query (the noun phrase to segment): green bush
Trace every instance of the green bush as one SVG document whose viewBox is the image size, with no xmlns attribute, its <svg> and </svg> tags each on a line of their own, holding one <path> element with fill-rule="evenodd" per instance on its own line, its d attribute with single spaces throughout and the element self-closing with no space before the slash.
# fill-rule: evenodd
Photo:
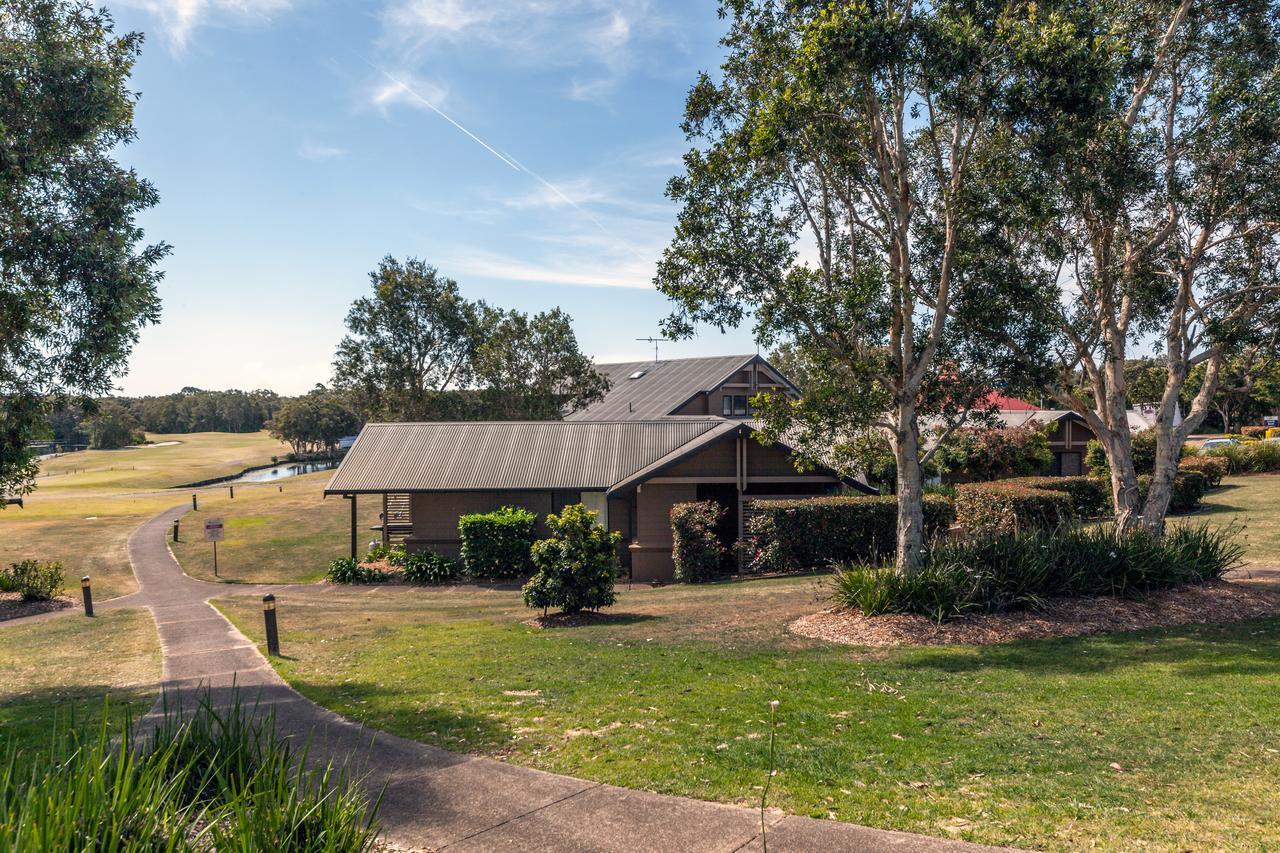
<svg viewBox="0 0 1280 853">
<path fill-rule="evenodd" d="M 33 601 L 42 601 L 52 599 L 61 587 L 64 579 L 64 571 L 61 563 L 55 561 L 42 563 L 36 560 L 28 559 L 11 565 L 7 571 L 0 571 L 0 591 L 21 593 L 24 600 Z"/>
<path fill-rule="evenodd" d="M 1033 487 L 1013 481 L 995 481 L 988 483 L 963 484 L 958 487 L 955 506 L 957 523 L 967 531 L 975 534 L 1056 527 L 1075 516 L 1071 493 Z"/>
<path fill-rule="evenodd" d="M 276 734 L 272 715 L 243 707 L 237 698 L 227 710 L 215 710 L 206 694 L 188 714 L 166 706 L 161 722 L 150 735 L 128 730 L 119 738 L 104 724 L 95 738 L 83 742 L 74 735 L 56 743 L 46 760 L 31 762 L 25 773 L 13 756 L 0 764 L 0 850 L 37 850 L 200 851 L 211 850 L 349 851 L 357 853 L 374 849 L 376 804 L 370 809 L 360 789 L 330 769 L 306 770 L 306 754 L 296 752 L 285 738 Z"/>
<path fill-rule="evenodd" d="M 837 563 L 872 559 L 896 551 L 897 501 L 893 496 L 834 496 L 788 500 L 760 500 L 753 502 L 747 522 L 747 540 L 743 544 L 746 570 L 756 572 L 794 572 L 824 568 Z M 946 531 L 955 520 L 953 503 L 944 496 L 926 495 L 923 502 L 926 538 Z"/>
<path fill-rule="evenodd" d="M 390 578 L 389 574 L 369 566 L 362 565 L 352 558 L 341 558 L 332 561 L 327 574 L 328 580 L 333 583 L 348 584 L 367 584 L 384 582 Z"/>
<path fill-rule="evenodd" d="M 1208 488 L 1216 488 L 1220 486 L 1223 478 L 1230 473 L 1230 466 L 1227 460 L 1222 458 L 1206 456 L 1192 456 L 1180 460 L 1179 471 L 1196 471 L 1204 475 Z"/>
<path fill-rule="evenodd" d="M 1076 518 L 1091 518 L 1111 514 L 1112 508 L 1111 496 L 1108 484 L 1105 480 L 1092 476 L 1046 476 L 1019 478 L 1003 481 L 1033 488 L 1065 492 L 1071 497 L 1072 513 Z"/>
<path fill-rule="evenodd" d="M 1217 579 L 1241 563 L 1245 548 L 1237 541 L 1238 528 L 1182 525 L 1172 529 L 1162 540 L 1142 532 L 1118 539 L 1110 526 L 1097 525 L 1086 527 L 1066 526 L 1051 530 L 1033 529 L 938 541 L 929 546 L 919 571 L 907 577 L 891 566 L 854 565 L 836 574 L 831 595 L 837 603 L 871 615 L 891 613 L 914 614 L 941 621 L 972 613 L 1044 608 L 1050 598 L 1068 596 L 1136 596 L 1171 587 Z"/>
<path fill-rule="evenodd" d="M 1154 469 L 1157 438 L 1155 430 L 1150 428 L 1132 433 L 1131 440 L 1131 450 L 1135 473 L 1139 475 L 1152 473 Z M 1088 442 L 1084 461 L 1093 475 L 1104 476 L 1109 473 L 1109 463 L 1105 452 L 1100 442 L 1095 439 Z"/>
<path fill-rule="evenodd" d="M 1191 512 L 1200 507 L 1203 497 L 1208 490 L 1208 477 L 1199 471 L 1189 470 L 1179 470 L 1174 480 L 1171 498 L 1168 510 L 1175 513 Z M 1149 475 L 1138 476 L 1138 483 L 1141 499 L 1145 502 L 1149 493 L 1152 479 Z"/>
<path fill-rule="evenodd" d="M 942 471 L 966 479 L 984 481 L 1039 474 L 1046 470 L 1053 462 L 1053 456 L 1045 429 L 1040 425 L 1026 425 L 1015 427 L 993 428 L 962 428 L 951 433 L 938 449 L 936 458 Z"/>
<path fill-rule="evenodd" d="M 402 558 L 405 553 L 404 544 L 384 544 L 375 542 L 370 545 L 362 561 L 368 563 L 386 560 L 393 565 L 399 565 L 397 560 Z"/>
<path fill-rule="evenodd" d="M 1243 437 L 1257 439 L 1261 439 L 1265 438 L 1268 427 L 1264 426 L 1250 425 L 1241 428 L 1241 433 Z"/>
<path fill-rule="evenodd" d="M 589 610 L 595 611 L 614 603 L 616 597 L 614 585 L 620 570 L 616 550 L 622 534 L 608 531 L 596 522 L 597 514 L 580 504 L 565 506 L 559 515 L 548 515 L 546 521 L 553 537 L 533 543 L 532 559 L 537 571 L 523 587 L 524 601 L 528 607 L 546 609 L 556 606 L 567 613 Z"/>
<path fill-rule="evenodd" d="M 398 564 L 402 567 L 404 578 L 410 582 L 432 584 L 446 584 L 457 580 L 460 574 L 458 562 L 435 552 L 425 551 L 405 555 Z"/>
<path fill-rule="evenodd" d="M 673 535 L 673 558 L 675 566 L 675 580 L 687 582 L 703 582 L 715 579 L 720 574 L 726 552 L 717 535 L 717 527 L 727 510 L 714 500 L 676 504 L 670 511 Z"/>
<path fill-rule="evenodd" d="M 467 573 L 476 578 L 510 578 L 527 576 L 532 570 L 531 551 L 536 535 L 536 516 L 526 509 L 507 506 L 493 512 L 465 515 L 459 518 L 459 529 L 462 541 L 461 558 Z"/>
</svg>

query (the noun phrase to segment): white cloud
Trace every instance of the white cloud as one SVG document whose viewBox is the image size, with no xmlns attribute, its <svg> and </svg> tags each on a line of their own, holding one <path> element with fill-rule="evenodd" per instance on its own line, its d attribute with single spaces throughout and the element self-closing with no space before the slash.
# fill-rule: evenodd
<svg viewBox="0 0 1280 853">
<path fill-rule="evenodd" d="M 516 282 L 597 287 L 618 287 L 650 290 L 653 286 L 654 264 L 636 259 L 624 263 L 604 258 L 595 261 L 566 257 L 552 257 L 541 262 L 514 258 L 475 250 L 455 259 L 447 267 L 463 273 Z"/>
<path fill-rule="evenodd" d="M 343 148 L 316 143 L 307 138 L 297 149 L 298 156 L 311 161 L 324 161 L 345 156 L 346 152 Z"/>
<path fill-rule="evenodd" d="M 600 202 L 610 201 L 610 195 L 598 188 L 590 178 L 581 178 L 553 184 L 539 184 L 526 194 L 505 201 L 507 207 L 518 209 L 545 208 L 556 209 Z"/>
<path fill-rule="evenodd" d="M 188 45 L 192 33 L 200 26 L 210 23 L 267 23 L 273 15 L 290 10 L 294 4 L 294 0 L 120 0 L 121 4 L 143 10 L 157 18 L 173 50 L 180 52 Z"/>
<path fill-rule="evenodd" d="M 448 89 L 443 85 L 432 81 L 419 78 L 407 72 L 401 72 L 394 75 L 387 74 L 374 85 L 370 93 L 370 102 L 379 109 L 385 112 L 391 107 L 397 105 L 405 105 L 424 110 L 439 109 L 448 97 Z"/>
</svg>

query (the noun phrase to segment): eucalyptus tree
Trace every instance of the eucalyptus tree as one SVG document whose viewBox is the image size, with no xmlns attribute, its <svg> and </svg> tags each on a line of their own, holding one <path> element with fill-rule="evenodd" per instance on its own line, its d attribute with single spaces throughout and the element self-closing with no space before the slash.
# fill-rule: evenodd
<svg viewBox="0 0 1280 853">
<path fill-rule="evenodd" d="M 1280 7 L 1274 0 L 1072 0 L 1050 6 L 1065 21 L 1056 34 L 1062 50 L 1042 53 L 1026 64 L 1028 87 L 1060 120 L 1023 137 L 1031 168 L 1042 169 L 1052 204 L 1038 226 L 1046 261 L 1060 287 L 1047 307 L 1057 327 L 1056 376 L 1044 390 L 1087 421 L 1107 453 L 1118 530 L 1162 531 L 1183 442 L 1202 422 L 1215 397 L 1226 361 L 1239 349 L 1261 344 L 1274 332 L 1278 302 L 1277 237 L 1280 232 Z M 1143 338 L 1155 339 L 1163 348 L 1156 421 L 1157 451 L 1152 483 L 1144 503 L 1134 469 L 1127 411 L 1132 402 L 1125 362 L 1133 346 Z M 1202 379 L 1179 424 L 1175 411 L 1194 369 Z M 1079 67 L 1088 67 L 1091 86 L 1073 88 L 1062 85 Z"/>
<path fill-rule="evenodd" d="M 786 435 L 811 458 L 854 447 L 869 430 L 887 435 L 894 451 L 899 505 L 895 556 L 905 572 L 918 566 L 923 544 L 922 467 L 932 453 L 927 430 L 954 427 L 981 399 L 993 375 L 1013 369 L 1005 335 L 1035 352 L 1043 340 L 1034 306 L 1044 286 L 1043 275 L 1029 270 L 1016 228 L 996 217 L 1023 174 L 1005 155 L 1017 93 L 1013 69 L 1020 52 L 1041 50 L 1034 4 L 1020 2 L 733 0 L 720 8 L 729 23 L 720 75 L 701 74 L 687 98 L 684 130 L 695 146 L 684 158 L 684 173 L 670 181 L 667 194 L 681 205 L 675 234 L 660 263 L 656 283 L 677 305 L 665 328 L 672 335 L 692 335 L 698 323 L 733 326 L 751 320 L 761 344 L 784 345 L 808 376 L 802 400 L 757 399 L 764 437 Z"/>
<path fill-rule="evenodd" d="M 160 305 L 155 288 L 162 274 L 155 267 L 169 249 L 164 243 L 145 245 L 135 215 L 158 202 L 153 186 L 113 158 L 136 137 L 132 113 L 136 99 L 127 82 L 143 41 L 140 33 L 115 34 L 111 17 L 88 2 L 69 0 L 7 0 L 0 9 L 0 494 L 30 491 L 36 466 L 26 446 L 46 429 L 47 415 L 69 401 L 91 409 L 91 398 L 107 394 L 124 370 L 141 326 L 158 321 Z"/>
</svg>

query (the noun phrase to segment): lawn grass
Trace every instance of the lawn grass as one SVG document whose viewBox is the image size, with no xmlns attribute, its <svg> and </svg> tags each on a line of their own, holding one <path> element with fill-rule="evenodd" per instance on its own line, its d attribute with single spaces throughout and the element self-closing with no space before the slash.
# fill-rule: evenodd
<svg viewBox="0 0 1280 853">
<path fill-rule="evenodd" d="M 1280 474 L 1274 473 L 1231 477 L 1225 480 L 1222 487 L 1206 495 L 1203 509 L 1188 517 L 1197 520 L 1203 519 L 1216 523 L 1238 520 L 1244 523 L 1247 546 L 1246 561 L 1254 565 L 1280 566 Z"/>
<path fill-rule="evenodd" d="M 269 463 L 272 455 L 282 455 L 288 448 L 262 432 L 245 434 L 211 433 L 148 436 L 155 441 L 181 441 L 176 445 L 113 451 L 83 451 L 43 461 L 35 492 L 26 497 L 24 508 L 13 506 L 0 510 L 0 564 L 29 558 L 61 561 L 65 567 L 67 588 L 75 593 L 82 575 L 91 575 L 96 596 L 102 600 L 137 590 L 126 552 L 127 538 L 138 525 L 158 513 L 190 499 L 190 492 L 165 491 L 176 485 L 237 473 L 248 467 Z M 197 490 L 211 495 L 218 489 Z"/>
<path fill-rule="evenodd" d="M 282 675 L 312 699 L 355 720 L 420 741 L 604 782 L 712 800 L 752 803 L 766 775 L 768 702 L 779 700 L 779 760 L 770 803 L 794 813 L 984 842 L 1052 848 L 1271 848 L 1280 844 L 1275 781 L 1280 775 L 1280 619 L 989 647 L 936 647 L 872 652 L 829 647 L 786 634 L 785 623 L 814 608 L 821 592 L 813 579 L 789 578 L 623 592 L 612 623 L 540 631 L 520 623 L 529 615 L 515 591 L 456 589 L 282 597 L 278 609 L 286 658 L 273 661 Z M 244 632 L 261 642 L 261 616 L 252 601 L 218 602 Z"/>
<path fill-rule="evenodd" d="M 325 498 L 321 492 L 333 473 L 325 471 L 286 479 L 278 483 L 237 485 L 233 500 L 227 488 L 209 489 L 201 498 L 198 511 L 189 512 L 181 518 L 180 541 L 170 547 L 187 573 L 200 579 L 243 583 L 266 582 L 306 583 L 323 578 L 331 561 L 350 554 L 350 503 L 339 497 Z M 369 541 L 379 537 L 369 529 L 377 523 L 381 507 L 380 495 L 358 498 L 358 549 L 362 554 Z M 225 539 L 218 546 L 219 575 L 214 576 L 211 544 L 202 541 L 203 519 L 214 516 L 223 518 Z"/>
<path fill-rule="evenodd" d="M 114 726 L 128 717 L 139 718 L 155 702 L 161 675 L 160 648 L 153 621 L 142 608 L 103 612 L 92 619 L 69 615 L 0 628 L 0 755 L 7 756 L 10 747 L 21 751 L 26 761 L 50 747 L 54 738 L 61 737 L 69 728 L 92 733 L 102 722 L 105 696 Z"/>
</svg>

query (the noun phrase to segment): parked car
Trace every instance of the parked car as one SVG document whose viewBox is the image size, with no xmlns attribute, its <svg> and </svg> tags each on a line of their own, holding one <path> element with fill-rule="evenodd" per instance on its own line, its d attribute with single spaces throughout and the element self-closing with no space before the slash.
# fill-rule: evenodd
<svg viewBox="0 0 1280 853">
<path fill-rule="evenodd" d="M 1232 438 L 1217 438 L 1207 440 L 1200 445 L 1200 453 L 1202 455 L 1215 448 L 1220 447 L 1240 444 L 1239 440 Z"/>
</svg>

